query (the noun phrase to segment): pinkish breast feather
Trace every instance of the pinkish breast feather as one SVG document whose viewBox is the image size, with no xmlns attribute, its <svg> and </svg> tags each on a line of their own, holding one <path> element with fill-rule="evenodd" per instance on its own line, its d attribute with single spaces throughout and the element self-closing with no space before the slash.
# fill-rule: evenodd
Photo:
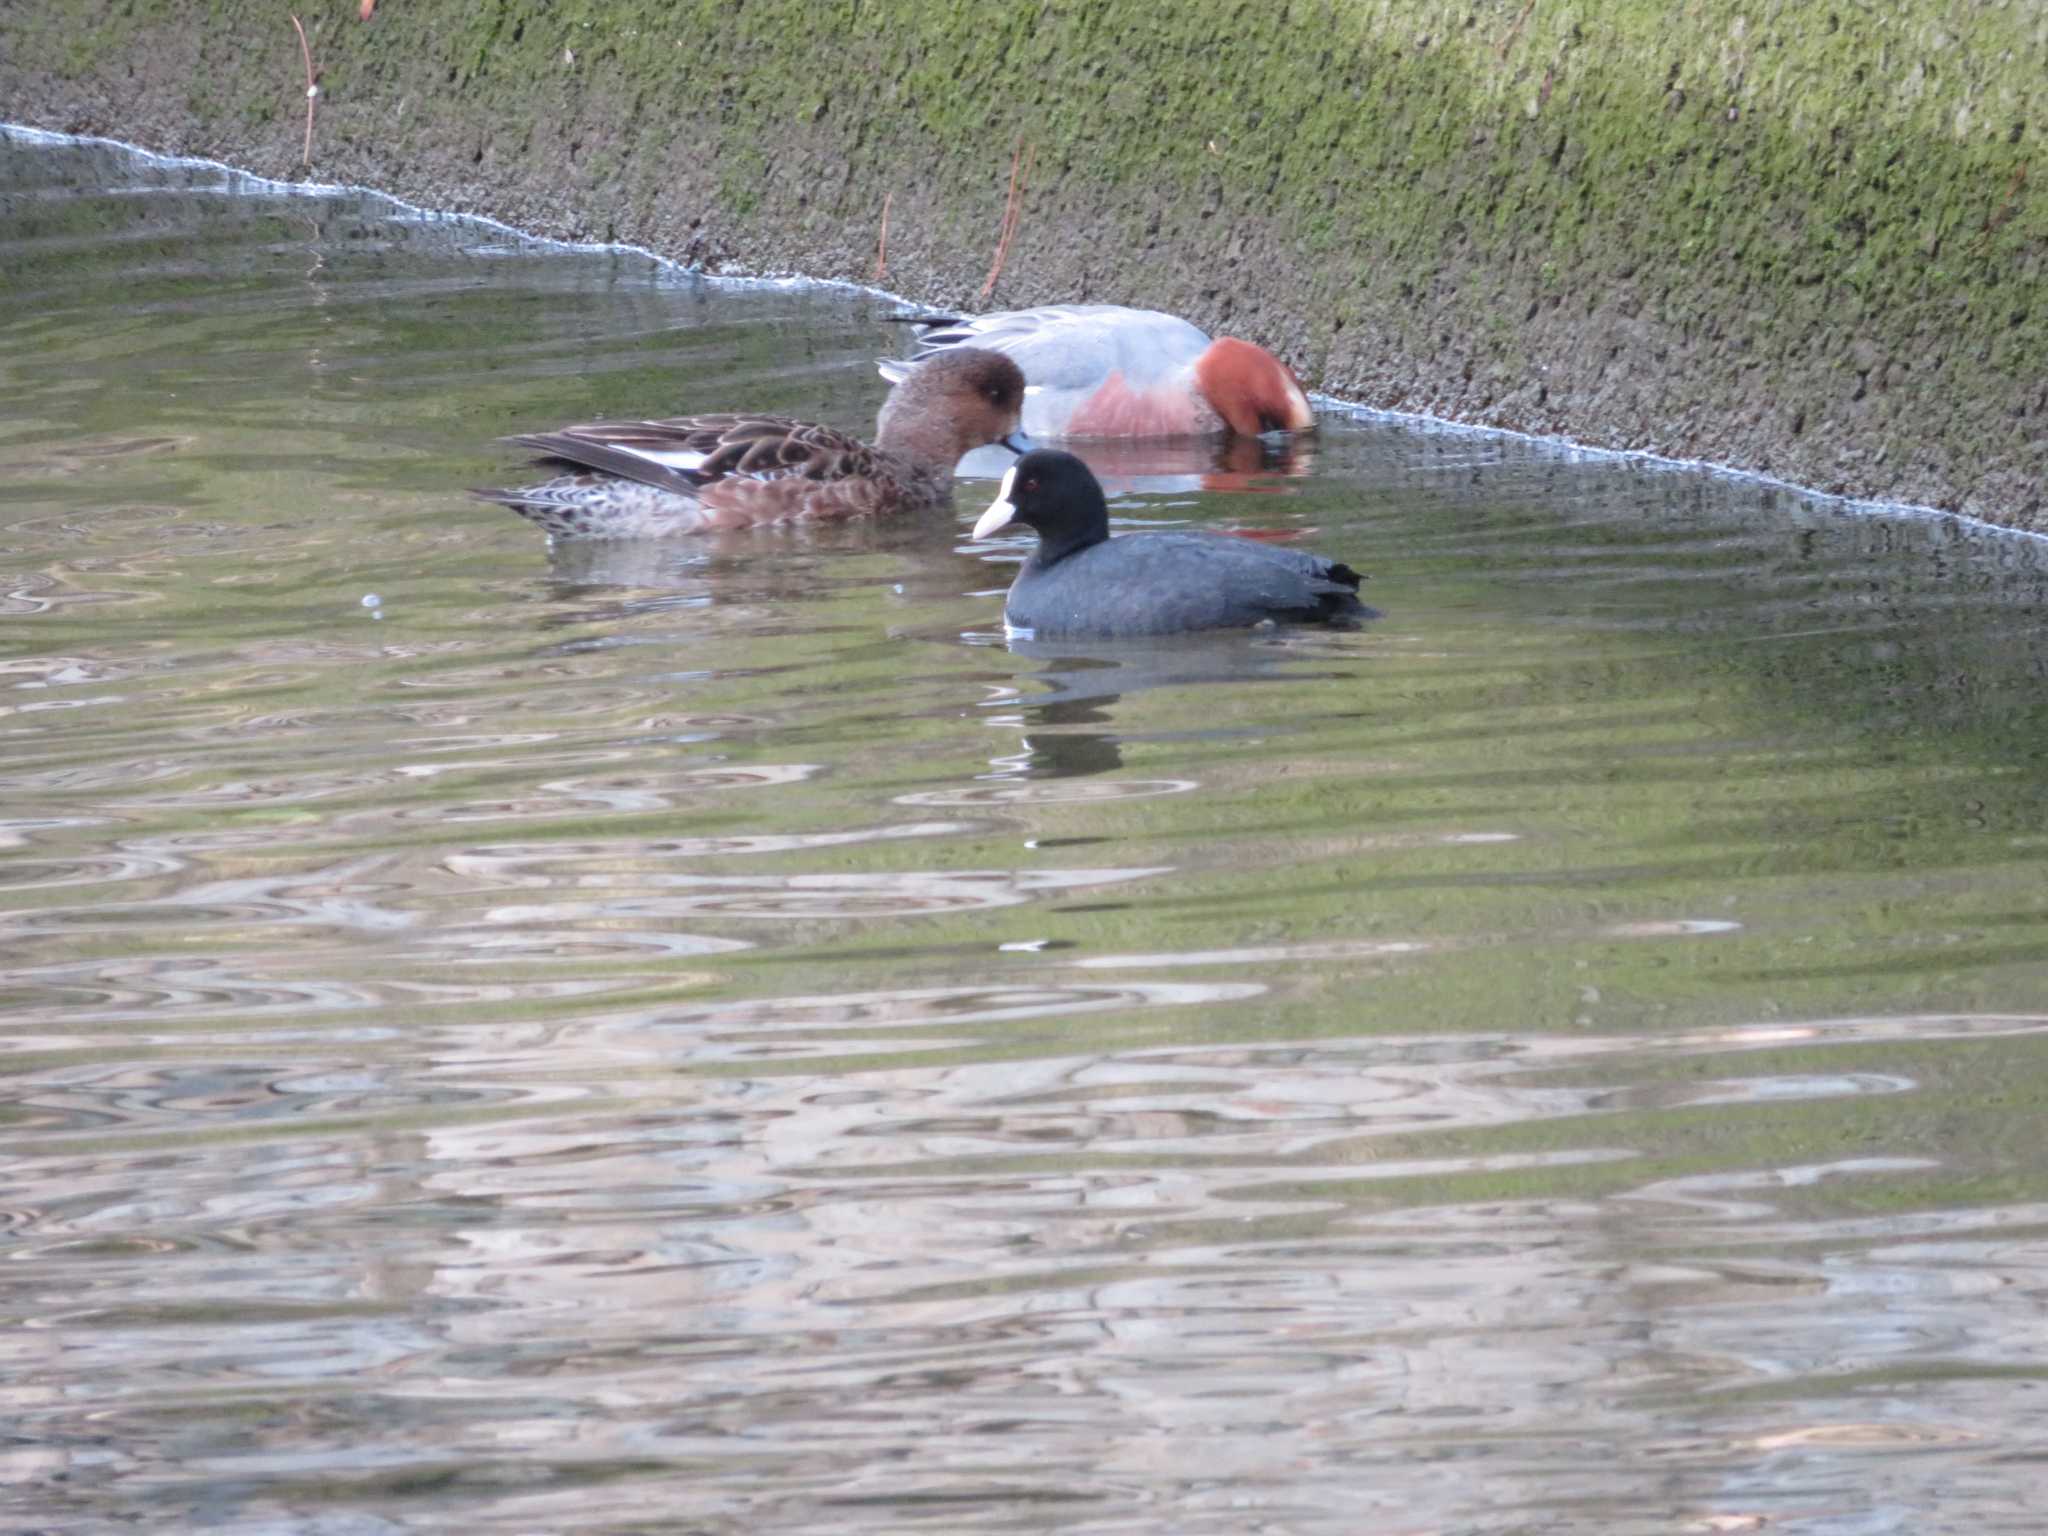
<svg viewBox="0 0 2048 1536">
<path fill-rule="evenodd" d="M 1148 389 L 1133 389 L 1120 372 L 1112 372 L 1099 388 L 1077 408 L 1063 430 L 1067 436 L 1111 438 L 1197 435 L 1215 431 L 1223 422 L 1191 388 L 1185 376 L 1166 385 Z"/>
</svg>

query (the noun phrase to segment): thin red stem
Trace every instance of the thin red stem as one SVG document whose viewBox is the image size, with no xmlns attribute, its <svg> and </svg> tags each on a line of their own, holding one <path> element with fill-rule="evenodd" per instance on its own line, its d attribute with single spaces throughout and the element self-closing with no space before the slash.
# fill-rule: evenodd
<svg viewBox="0 0 2048 1536">
<path fill-rule="evenodd" d="M 1013 158 L 1013 164 L 1003 217 L 999 229 L 999 239 L 992 267 L 978 298 L 984 303 L 991 297 L 1004 266 L 1020 218 L 1023 187 L 1035 162 L 1035 146 L 1021 142 Z"/>
</svg>

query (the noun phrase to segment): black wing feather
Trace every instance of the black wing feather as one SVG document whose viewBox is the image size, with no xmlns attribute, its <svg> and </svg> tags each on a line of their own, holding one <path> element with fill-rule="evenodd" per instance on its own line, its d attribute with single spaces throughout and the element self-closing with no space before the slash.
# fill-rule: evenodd
<svg viewBox="0 0 2048 1536">
<path fill-rule="evenodd" d="M 664 465 L 608 443 L 571 433 L 549 432 L 516 435 L 507 440 L 538 453 L 544 461 L 593 470 L 682 494 L 692 494 L 705 483 L 706 477 L 695 471 Z"/>
</svg>

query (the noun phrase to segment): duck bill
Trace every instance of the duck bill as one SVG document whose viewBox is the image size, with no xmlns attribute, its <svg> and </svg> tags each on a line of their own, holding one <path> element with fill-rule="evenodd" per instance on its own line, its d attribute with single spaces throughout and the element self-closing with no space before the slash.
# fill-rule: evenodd
<svg viewBox="0 0 2048 1536">
<path fill-rule="evenodd" d="M 1033 450 L 1037 444 L 1026 434 L 1020 428 L 997 440 L 997 444 L 1019 457 Z"/>
<path fill-rule="evenodd" d="M 1009 501 L 999 495 L 981 515 L 972 531 L 972 538 L 976 540 L 987 539 L 1011 526 L 1016 520 L 1017 508 Z"/>
</svg>

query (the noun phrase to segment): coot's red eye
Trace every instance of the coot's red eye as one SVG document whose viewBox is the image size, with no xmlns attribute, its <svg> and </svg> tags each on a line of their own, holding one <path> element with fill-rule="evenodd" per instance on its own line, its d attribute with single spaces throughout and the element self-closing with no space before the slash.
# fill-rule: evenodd
<svg viewBox="0 0 2048 1536">
<path fill-rule="evenodd" d="M 1020 489 L 1027 493 L 1035 492 L 1039 487 L 1038 481 L 1034 478 L 1030 478 L 1025 481 Z"/>
</svg>

